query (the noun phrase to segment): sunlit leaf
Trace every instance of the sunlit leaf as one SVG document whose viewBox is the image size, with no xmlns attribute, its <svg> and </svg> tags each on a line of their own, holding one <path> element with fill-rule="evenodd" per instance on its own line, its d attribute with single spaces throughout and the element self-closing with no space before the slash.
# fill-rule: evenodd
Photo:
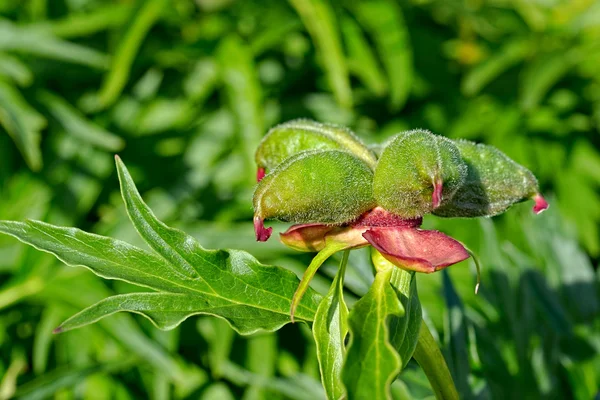
<svg viewBox="0 0 600 400">
<path fill-rule="evenodd" d="M 168 227 L 158 220 L 142 200 L 128 172 L 118 158 L 117 163 L 123 196 L 127 210 L 134 225 L 140 234 L 158 254 L 139 249 L 124 242 L 84 232 L 74 228 L 64 228 L 34 221 L 22 222 L 0 221 L 0 231 L 15 237 L 39 249 L 53 254 L 67 264 L 85 266 L 103 278 L 123 280 L 160 291 L 156 293 L 131 294 L 106 299 L 74 316 L 58 329 L 62 331 L 91 323 L 108 314 L 121 311 L 120 306 L 127 311 L 142 313 L 163 329 L 171 329 L 191 315 L 206 313 L 224 318 L 238 331 L 246 334 L 261 330 L 275 330 L 290 321 L 289 311 L 291 299 L 299 282 L 294 274 L 282 268 L 262 265 L 247 253 L 235 250 L 205 250 L 190 236 L 181 231 Z M 297 319 L 308 321 L 313 319 L 319 296 L 312 290 L 299 305 Z"/>
</svg>

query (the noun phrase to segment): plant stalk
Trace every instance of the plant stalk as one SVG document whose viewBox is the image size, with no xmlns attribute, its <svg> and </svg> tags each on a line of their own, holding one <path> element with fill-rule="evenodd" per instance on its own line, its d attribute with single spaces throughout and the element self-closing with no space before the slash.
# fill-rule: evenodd
<svg viewBox="0 0 600 400">
<path fill-rule="evenodd" d="M 423 322 L 420 329 L 419 336 L 416 348 L 414 352 L 413 357 L 419 364 L 425 373 L 438 400 L 458 400 L 459 398 L 454 382 L 444 358 L 427 325 Z"/>
</svg>

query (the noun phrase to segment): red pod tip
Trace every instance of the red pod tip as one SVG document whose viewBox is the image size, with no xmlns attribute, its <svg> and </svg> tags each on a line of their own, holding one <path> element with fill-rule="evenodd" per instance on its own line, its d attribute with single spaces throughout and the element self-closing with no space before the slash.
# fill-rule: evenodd
<svg viewBox="0 0 600 400">
<path fill-rule="evenodd" d="M 259 218 L 260 217 L 255 217 L 254 220 L 254 227 L 257 241 L 265 242 L 269 239 L 272 233 L 273 227 L 265 228 L 264 224 L 264 220 Z"/>
<path fill-rule="evenodd" d="M 548 202 L 539 194 L 537 194 L 532 198 L 535 202 L 533 209 L 533 210 L 535 214 L 539 214 L 548 208 L 549 206 Z"/>
<path fill-rule="evenodd" d="M 261 167 L 259 167 L 257 171 L 256 178 L 258 183 L 259 182 L 263 179 L 263 178 L 265 175 L 265 169 Z"/>
</svg>

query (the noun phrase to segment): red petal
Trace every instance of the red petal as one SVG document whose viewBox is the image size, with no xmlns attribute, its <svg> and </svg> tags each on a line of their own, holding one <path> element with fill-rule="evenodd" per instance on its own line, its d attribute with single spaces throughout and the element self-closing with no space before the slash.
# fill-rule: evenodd
<svg viewBox="0 0 600 400">
<path fill-rule="evenodd" d="M 264 220 L 259 218 L 260 217 L 255 217 L 254 220 L 254 227 L 257 241 L 265 242 L 266 241 L 270 238 L 273 228 L 272 227 L 268 228 L 265 228 L 264 224 Z"/>
<path fill-rule="evenodd" d="M 535 214 L 538 214 L 542 212 L 548 208 L 549 206 L 548 202 L 539 194 L 536 194 L 533 198 L 534 202 L 535 200 L 535 206 L 534 204 L 533 210 Z"/>
<path fill-rule="evenodd" d="M 363 234 L 364 238 L 390 262 L 403 269 L 420 272 L 431 273 L 466 259 L 470 256 L 465 248 L 456 240 L 438 231 L 430 230 L 424 230 L 402 227 L 382 227 L 369 229 Z"/>
</svg>

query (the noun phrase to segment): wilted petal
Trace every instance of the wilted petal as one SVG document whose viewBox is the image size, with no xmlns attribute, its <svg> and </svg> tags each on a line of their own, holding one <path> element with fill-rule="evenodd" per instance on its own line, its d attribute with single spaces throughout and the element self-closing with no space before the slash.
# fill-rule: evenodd
<svg viewBox="0 0 600 400">
<path fill-rule="evenodd" d="M 466 259 L 470 256 L 465 248 L 456 240 L 438 231 L 401 227 L 379 227 L 370 229 L 363 233 L 364 238 L 388 260 L 400 268 L 420 272 L 431 273 Z"/>
<path fill-rule="evenodd" d="M 291 227 L 285 232 L 279 235 L 283 244 L 296 250 L 313 252 L 322 250 L 327 243 L 334 242 L 345 244 L 345 249 L 358 248 L 369 244 L 361 234 L 368 228 L 357 228 L 349 226 L 334 226 L 314 223 L 316 224 L 307 224 L 295 225 Z"/>
<path fill-rule="evenodd" d="M 285 232 L 279 235 L 282 243 L 289 247 L 299 251 L 319 251 L 325 247 L 325 235 L 336 227 L 317 223 L 313 224 L 307 224 L 295 225 L 291 227 Z"/>
</svg>

